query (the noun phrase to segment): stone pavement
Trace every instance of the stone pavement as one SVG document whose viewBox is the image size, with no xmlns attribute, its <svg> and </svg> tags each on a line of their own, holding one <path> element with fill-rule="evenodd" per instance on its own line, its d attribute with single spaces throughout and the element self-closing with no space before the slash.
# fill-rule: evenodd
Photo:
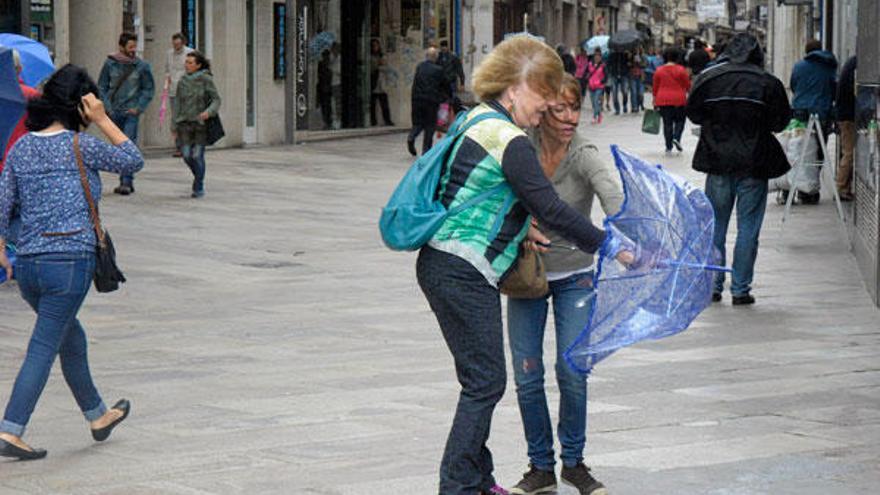
<svg viewBox="0 0 880 495">
<path fill-rule="evenodd" d="M 458 391 L 449 354 L 414 277 L 414 254 L 393 253 L 381 246 L 376 226 L 379 208 L 410 162 L 400 134 L 286 147 L 209 151 L 208 196 L 196 202 L 188 197 L 190 174 L 177 158 L 150 159 L 131 198 L 108 195 L 102 211 L 116 241 L 129 282 L 115 295 L 90 295 L 80 316 L 89 333 L 91 365 L 98 385 L 108 404 L 123 396 L 133 401 L 132 417 L 104 444 L 93 443 L 56 366 L 25 439 L 50 451 L 47 460 L 30 463 L 0 462 L 0 494 L 262 494 L 436 494 L 437 469 Z M 757 269 L 755 306 L 732 308 L 728 298 L 704 312 L 688 331 L 670 338 L 625 349 L 603 362 L 591 377 L 587 461 L 614 495 L 691 494 L 875 494 L 880 480 L 880 313 L 870 303 L 827 200 L 817 207 L 797 207 L 784 237 L 780 240 L 780 207 L 769 204 Z M 639 117 L 626 115 L 583 129 L 605 152 L 615 142 L 701 184 L 701 176 L 688 168 L 695 139 L 686 132 L 684 156 L 663 157 L 661 138 L 639 133 Z M 34 319 L 11 286 L 0 287 L 0 402 L 6 404 Z M 491 440 L 499 482 L 512 486 L 527 466 L 526 451 L 512 382 L 495 415 Z M 557 404 L 557 388 L 547 371 L 553 411 Z"/>
</svg>

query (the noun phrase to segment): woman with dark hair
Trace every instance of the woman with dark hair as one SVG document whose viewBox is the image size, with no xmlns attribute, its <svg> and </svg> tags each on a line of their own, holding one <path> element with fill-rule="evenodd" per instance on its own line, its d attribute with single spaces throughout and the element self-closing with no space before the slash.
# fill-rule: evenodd
<svg viewBox="0 0 880 495">
<path fill-rule="evenodd" d="M 64 377 L 87 421 L 96 442 L 106 440 L 113 429 L 127 417 L 131 405 L 124 398 L 108 409 L 96 389 L 89 370 L 85 332 L 76 316 L 88 292 L 94 275 L 96 237 L 83 187 L 82 176 L 87 180 L 96 204 L 100 201 L 102 187 L 98 170 L 119 174 L 134 173 L 143 167 L 143 158 L 137 147 L 109 118 L 100 99 L 96 97 L 97 87 L 84 69 L 68 64 L 55 73 L 44 86 L 42 96 L 28 104 L 28 133 L 20 139 L 10 153 L 0 181 L 0 268 L 12 279 L 13 269 L 4 252 L 11 211 L 15 205 L 19 208 L 23 224 L 17 245 L 18 258 L 14 274 L 23 298 L 38 314 L 24 361 L 15 382 L 0 427 L 0 455 L 24 460 L 45 458 L 46 450 L 30 448 L 21 438 L 46 383 L 55 358 L 59 356 Z M 112 145 L 81 131 L 93 122 Z"/>
<path fill-rule="evenodd" d="M 687 102 L 687 95 L 691 85 L 690 78 L 686 68 L 681 65 L 682 59 L 682 52 L 677 48 L 671 47 L 664 51 L 665 64 L 658 68 L 653 77 L 653 85 L 654 107 L 660 112 L 663 122 L 666 154 L 670 154 L 674 146 L 679 152 L 684 151 L 680 142 L 686 120 L 685 106 Z"/>
<path fill-rule="evenodd" d="M 187 55 L 185 66 L 186 73 L 178 83 L 176 103 L 177 107 L 172 126 L 180 141 L 183 158 L 193 174 L 194 178 L 191 197 L 196 198 L 204 196 L 204 181 L 206 169 L 204 154 L 207 143 L 207 119 L 218 116 L 221 100 L 210 70 L 210 63 L 201 52 L 193 51 Z"/>
</svg>

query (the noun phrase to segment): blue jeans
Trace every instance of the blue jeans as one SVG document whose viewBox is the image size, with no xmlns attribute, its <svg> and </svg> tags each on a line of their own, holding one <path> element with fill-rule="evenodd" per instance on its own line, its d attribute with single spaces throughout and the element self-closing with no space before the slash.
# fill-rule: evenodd
<svg viewBox="0 0 880 495">
<path fill-rule="evenodd" d="M 87 421 L 93 421 L 101 417 L 107 410 L 93 383 L 88 364 L 86 335 L 76 316 L 89 290 L 95 267 L 94 253 L 84 252 L 20 256 L 15 266 L 15 274 L 23 299 L 37 312 L 37 318 L 24 361 L 17 377 L 0 427 L 0 431 L 18 436 L 22 436 L 47 381 L 56 356 L 60 356 L 63 375 Z"/>
<path fill-rule="evenodd" d="M 644 86 L 642 80 L 639 78 L 631 78 L 630 83 L 631 99 L 630 97 L 631 109 L 635 112 L 643 109 Z"/>
<path fill-rule="evenodd" d="M 708 174 L 706 181 L 705 192 L 713 207 L 715 218 L 715 227 L 713 241 L 721 256 L 720 264 L 724 265 L 726 261 L 725 241 L 727 231 L 732 212 L 735 205 L 737 220 L 737 236 L 733 255 L 731 293 L 735 296 L 747 295 L 751 289 L 761 227 L 766 207 L 768 187 L 767 180 L 748 177 L 739 177 Z M 718 272 L 715 277 L 714 292 L 722 293 L 725 277 L 725 272 Z"/>
<path fill-rule="evenodd" d="M 487 444 L 491 428 L 491 421 L 495 406 L 505 393 L 506 381 L 500 295 L 471 264 L 459 257 L 425 246 L 420 252 L 416 269 L 419 284 L 437 318 L 441 331 L 454 360 L 457 377 L 461 387 L 458 403 L 441 462 L 439 490 L 440 495 L 474 495 L 481 491 L 488 492 L 495 484 L 493 459 Z"/>
<path fill-rule="evenodd" d="M 590 95 L 593 112 L 594 119 L 598 118 L 602 112 L 602 107 L 604 88 L 598 88 L 600 89 L 590 90 Z"/>
<path fill-rule="evenodd" d="M 573 467 L 582 461 L 586 439 L 587 393 L 587 377 L 572 370 L 566 363 L 563 355 L 587 325 L 592 302 L 592 273 L 583 273 L 549 283 L 550 291 L 548 297 L 535 299 L 508 299 L 508 328 L 518 402 L 527 443 L 530 463 L 538 469 L 550 471 L 554 467 L 553 434 L 544 385 L 543 342 L 548 309 L 548 298 L 552 296 L 556 335 L 556 354 L 555 369 L 561 397 L 557 430 L 561 447 L 561 460 L 566 467 Z"/>
<path fill-rule="evenodd" d="M 135 145 L 137 144 L 139 120 L 139 116 L 130 114 L 125 111 L 114 111 L 110 113 L 110 118 Z M 134 173 L 120 175 L 120 185 L 133 186 Z"/>
<path fill-rule="evenodd" d="M 205 156 L 204 158 L 205 146 L 200 144 L 183 144 L 181 147 L 181 152 L 184 160 L 193 174 L 194 178 L 192 189 L 195 192 L 204 192 L 204 180 L 206 171 Z"/>
<path fill-rule="evenodd" d="M 615 113 L 620 113 L 620 106 L 618 98 L 618 93 L 622 94 L 623 112 L 627 113 L 627 105 L 629 89 L 629 78 L 625 76 L 612 76 L 612 94 Z"/>
</svg>

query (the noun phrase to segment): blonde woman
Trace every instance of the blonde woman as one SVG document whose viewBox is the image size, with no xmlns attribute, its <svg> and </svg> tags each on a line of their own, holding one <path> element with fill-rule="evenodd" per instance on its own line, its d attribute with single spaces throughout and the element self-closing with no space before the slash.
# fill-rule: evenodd
<svg viewBox="0 0 880 495">
<path fill-rule="evenodd" d="M 466 495 L 507 493 L 495 484 L 492 456 L 487 446 L 493 410 L 505 391 L 506 379 L 499 283 L 514 265 L 521 244 L 527 239 L 530 246 L 538 250 L 536 242 L 546 243 L 550 240 L 530 225 L 532 215 L 549 228 L 562 235 L 585 252 L 596 252 L 606 234 L 593 226 L 589 220 L 562 201 L 543 172 L 539 159 L 524 129 L 539 125 L 550 100 L 558 94 L 563 72 L 562 62 L 553 49 L 529 37 L 515 37 L 502 42 L 486 57 L 474 73 L 473 88 L 481 103 L 466 118 L 493 111 L 500 117 L 484 120 L 470 127 L 454 146 L 452 157 L 438 185 L 439 198 L 451 209 L 486 191 L 501 186 L 496 193 L 464 211 L 450 216 L 420 253 L 417 262 L 417 280 L 436 317 L 455 364 L 461 392 L 440 468 L 439 494 L 444 495 Z M 618 256 L 623 261 L 631 261 L 632 256 L 624 252 Z"/>
</svg>

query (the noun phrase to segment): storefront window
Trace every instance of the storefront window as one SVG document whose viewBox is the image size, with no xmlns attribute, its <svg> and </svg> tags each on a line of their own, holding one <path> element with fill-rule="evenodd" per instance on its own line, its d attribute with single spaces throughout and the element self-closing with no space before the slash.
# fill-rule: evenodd
<svg viewBox="0 0 880 495">
<path fill-rule="evenodd" d="M 298 97 L 308 102 L 307 106 L 298 103 L 298 112 L 306 114 L 299 118 L 298 128 L 312 130 L 327 130 L 359 128 L 367 125 L 368 106 L 370 102 L 369 56 L 370 36 L 373 26 L 371 19 L 376 9 L 372 4 L 380 0 L 361 2 L 345 2 L 344 9 L 342 0 L 313 0 L 301 8 L 297 15 L 307 17 L 297 20 L 297 29 L 306 29 L 305 53 L 297 52 L 298 66 L 305 56 L 308 65 L 307 90 L 301 91 Z"/>
</svg>

